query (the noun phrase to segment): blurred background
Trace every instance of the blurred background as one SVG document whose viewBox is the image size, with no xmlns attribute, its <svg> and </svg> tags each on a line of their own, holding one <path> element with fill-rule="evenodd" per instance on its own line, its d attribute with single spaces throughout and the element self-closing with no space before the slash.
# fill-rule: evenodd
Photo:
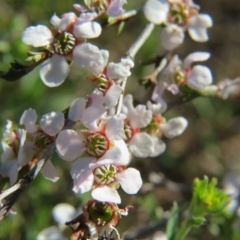
<svg viewBox="0 0 240 240">
<path fill-rule="evenodd" d="M 167 140 L 167 151 L 158 157 L 149 159 L 135 159 L 131 164 L 140 170 L 145 184 L 137 196 L 129 196 L 121 192 L 123 200 L 122 207 L 130 204 L 134 206 L 128 217 L 123 218 L 118 228 L 121 234 L 129 234 L 157 222 L 159 225 L 145 235 L 134 239 L 161 239 L 155 232 L 164 231 L 165 227 L 161 220 L 171 208 L 173 201 L 177 201 L 183 209 L 188 203 L 191 196 L 191 185 L 194 177 L 213 176 L 219 178 L 219 187 L 223 185 L 225 177 L 234 175 L 236 180 L 240 177 L 240 133 L 239 120 L 240 108 L 239 99 L 226 101 L 215 98 L 197 98 L 191 102 L 175 106 L 164 115 L 167 118 L 178 116 L 183 116 L 189 120 L 189 126 L 183 135 L 171 140 Z M 71 166 L 54 155 L 53 162 L 61 179 L 55 183 L 45 180 L 40 174 L 22 195 L 14 207 L 17 212 L 16 216 L 9 215 L 0 224 L 0 240 L 6 240 L 35 239 L 38 233 L 43 229 L 55 224 L 52 215 L 52 209 L 56 204 L 66 202 L 78 208 L 90 195 L 73 195 L 71 177 L 69 173 Z M 17 82 L 6 82 L 0 78 L 0 126 L 2 134 L 7 119 L 12 120 L 17 127 L 23 111 L 29 108 L 35 108 L 39 116 L 51 111 L 60 111 L 68 107 L 75 97 L 86 97 L 95 86 L 85 80 L 87 73 L 72 65 L 72 70 L 66 81 L 59 88 L 48 88 L 41 82 L 38 68 Z M 211 58 L 204 64 L 211 68 L 215 83 L 225 78 L 234 78 L 240 75 L 240 5 L 238 0 L 225 0 L 209 1 L 199 0 L 194 2 L 201 6 L 201 13 L 207 13 L 212 16 L 214 25 L 209 31 L 210 40 L 206 43 L 197 43 L 192 41 L 187 34 L 184 44 L 174 51 L 182 58 L 195 51 L 207 51 L 211 53 Z M 0 0 L 0 70 L 7 71 L 11 62 L 15 59 L 24 64 L 27 55 L 26 51 L 32 49 L 21 42 L 21 33 L 27 26 L 41 24 L 50 26 L 49 20 L 54 13 L 58 15 L 72 11 L 75 1 L 23 0 Z M 110 51 L 110 61 L 118 62 L 121 57 L 141 32 L 147 22 L 141 13 L 126 23 L 123 32 L 117 37 L 117 26 L 105 27 L 100 38 L 90 41 L 99 47 Z M 159 45 L 159 28 L 156 27 L 151 37 L 136 56 L 136 64 L 131 77 L 128 82 L 126 93 L 132 93 L 136 98 L 136 103 L 142 103 L 146 101 L 144 88 L 138 85 L 139 79 L 151 73 L 153 66 L 142 67 L 141 62 L 165 53 Z M 236 219 L 235 224 L 231 229 L 232 233 L 222 234 L 222 228 L 211 222 L 200 229 L 193 230 L 187 239 L 191 240 L 198 239 L 212 240 L 217 239 L 240 239 L 240 226 Z M 129 0 L 124 9 L 140 8 L 144 0 L 134 1 Z"/>
</svg>

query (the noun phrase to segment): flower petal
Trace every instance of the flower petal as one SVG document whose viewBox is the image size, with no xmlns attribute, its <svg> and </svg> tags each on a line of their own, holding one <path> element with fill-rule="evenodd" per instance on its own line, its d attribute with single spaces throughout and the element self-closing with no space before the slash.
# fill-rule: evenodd
<svg viewBox="0 0 240 240">
<path fill-rule="evenodd" d="M 37 115 L 35 110 L 30 108 L 30 109 L 24 111 L 20 119 L 20 123 L 21 125 L 25 125 L 25 127 L 27 131 L 27 132 L 32 133 L 36 132 L 37 131 L 37 127 L 35 123 L 37 119 Z"/>
<path fill-rule="evenodd" d="M 184 39 L 184 33 L 181 27 L 178 26 L 174 24 L 170 24 L 161 31 L 161 43 L 164 48 L 169 51 L 170 51 L 176 48 L 183 43 Z"/>
<path fill-rule="evenodd" d="M 129 194 L 135 194 L 138 192 L 142 185 L 142 179 L 140 173 L 137 169 L 131 168 L 129 168 L 124 171 L 118 174 L 116 178 L 119 182 L 124 191 Z"/>
<path fill-rule="evenodd" d="M 55 168 L 51 162 L 52 161 L 47 161 L 46 163 L 41 170 L 41 173 L 45 178 L 54 182 L 56 182 L 59 178 L 58 176 Z"/>
<path fill-rule="evenodd" d="M 51 136 L 55 136 L 58 132 L 59 133 L 62 128 L 63 128 L 65 120 L 64 115 L 62 112 L 53 112 L 43 115 L 40 121 L 40 125 L 44 132 Z"/>
<path fill-rule="evenodd" d="M 106 110 L 102 105 L 94 104 L 85 110 L 83 115 L 82 122 L 84 126 L 94 131 L 98 129 L 98 121 L 103 115 L 106 111 Z"/>
<path fill-rule="evenodd" d="M 153 151 L 150 155 L 150 157 L 154 157 L 158 156 L 163 153 L 166 149 L 166 145 L 160 138 L 153 136 L 152 135 L 153 145 Z"/>
<path fill-rule="evenodd" d="M 212 18 L 207 14 L 199 14 L 191 17 L 188 22 L 188 32 L 192 39 L 198 42 L 204 42 L 208 40 L 209 38 L 207 32 L 207 28 L 212 27 Z"/>
<path fill-rule="evenodd" d="M 135 134 L 128 144 L 129 145 L 129 149 L 133 154 L 134 156 L 143 158 L 148 156 L 152 153 L 153 149 L 153 142 L 152 138 L 148 134 L 144 132 L 140 132 L 140 133 Z"/>
<path fill-rule="evenodd" d="M 105 106 L 105 107 L 109 109 L 115 107 L 117 104 L 120 96 L 122 92 L 122 87 L 118 85 L 112 85 L 108 90 L 104 96 Z"/>
<path fill-rule="evenodd" d="M 201 65 L 197 65 L 193 67 L 190 72 L 187 79 L 187 85 L 191 88 L 196 90 L 200 90 L 205 87 L 211 84 L 212 82 L 212 76 L 211 72 L 209 68 Z"/>
<path fill-rule="evenodd" d="M 183 64 L 184 69 L 185 69 L 189 68 L 192 63 L 196 62 L 205 61 L 209 59 L 211 55 L 210 53 L 206 52 L 195 52 L 190 54 L 184 59 Z"/>
<path fill-rule="evenodd" d="M 123 14 L 124 13 L 124 9 L 121 7 L 126 3 L 128 2 L 125 0 L 114 0 L 112 1 L 111 1 L 109 6 L 108 7 L 106 12 L 109 16 L 113 17 L 117 17 Z"/>
<path fill-rule="evenodd" d="M 73 191 L 76 193 L 84 193 L 90 190 L 91 190 L 92 187 L 94 182 L 94 176 L 91 169 L 89 168 L 89 164 L 94 163 L 97 161 L 93 158 L 82 158 L 80 159 L 75 161 L 72 166 L 70 173 L 74 182 L 74 184 Z"/>
<path fill-rule="evenodd" d="M 53 41 L 53 36 L 51 31 L 50 30 L 50 29 L 43 25 L 39 25 L 35 27 L 28 27 L 22 34 L 22 41 L 26 44 L 31 45 L 35 47 L 41 47 L 46 46 L 52 43 Z"/>
<path fill-rule="evenodd" d="M 2 175 L 4 177 L 8 177 L 9 179 L 10 185 L 12 185 L 16 182 L 18 174 L 18 165 L 16 160 L 10 160 L 12 161 L 8 161 L 4 163 L 0 166 L 0 175 Z"/>
<path fill-rule="evenodd" d="M 84 43 L 86 44 L 80 44 L 74 48 L 73 53 L 73 59 L 76 64 L 84 68 L 85 68 L 94 74 L 98 76 L 100 74 L 101 74 L 107 63 L 109 55 L 109 52 L 106 50 L 101 50 L 97 47 L 96 46 L 89 43 Z"/>
<path fill-rule="evenodd" d="M 93 21 L 89 21 L 81 23 L 83 22 L 77 23 L 77 21 L 74 25 L 74 35 L 79 38 L 86 38 L 90 39 L 91 38 L 95 38 L 99 36 L 101 34 L 102 30 L 101 25 L 98 23 Z"/>
<path fill-rule="evenodd" d="M 67 130 L 62 130 L 58 135 L 56 140 L 56 144 L 57 152 L 62 159 L 69 161 L 75 160 L 83 151 L 85 147 L 84 140 L 84 138 L 79 134 L 75 131 L 70 129 L 65 129 Z"/>
<path fill-rule="evenodd" d="M 117 190 L 110 188 L 106 186 L 101 187 L 97 188 L 92 191 L 92 197 L 97 200 L 103 202 L 110 202 L 114 203 L 119 204 L 121 203 L 121 199 L 117 191 Z"/>
<path fill-rule="evenodd" d="M 68 118 L 73 121 L 78 121 L 82 119 L 86 104 L 86 100 L 83 98 L 78 98 L 74 100 L 71 104 L 68 115 Z"/>
<path fill-rule="evenodd" d="M 182 134 L 185 130 L 188 124 L 188 122 L 185 118 L 181 117 L 175 117 L 177 118 L 173 118 L 168 121 L 167 122 L 160 125 L 161 130 L 165 136 L 169 138 L 173 138 Z"/>
<path fill-rule="evenodd" d="M 133 128 L 143 128 L 145 127 L 151 122 L 152 118 L 152 114 L 151 110 L 147 110 L 146 107 L 146 105 L 137 105 L 135 109 L 131 110 L 133 111 L 129 113 L 128 116 L 130 120 L 130 123 Z"/>
<path fill-rule="evenodd" d="M 169 4 L 167 0 L 147 0 L 146 4 L 144 6 L 143 10 L 144 14 L 148 21 L 149 21 L 155 24 L 159 24 L 163 23 L 167 20 L 167 16 L 169 9 Z"/>
<path fill-rule="evenodd" d="M 125 137 L 124 129 L 124 120 L 126 117 L 126 115 L 122 114 L 117 114 L 107 120 L 106 125 L 106 134 L 109 140 L 119 140 Z"/>
<path fill-rule="evenodd" d="M 50 59 L 48 59 L 41 64 L 40 72 L 40 76 L 45 85 L 46 85 L 49 87 L 56 87 L 62 84 L 68 75 L 70 70 L 69 66 L 64 56 L 57 55 L 53 55 Z"/>
</svg>

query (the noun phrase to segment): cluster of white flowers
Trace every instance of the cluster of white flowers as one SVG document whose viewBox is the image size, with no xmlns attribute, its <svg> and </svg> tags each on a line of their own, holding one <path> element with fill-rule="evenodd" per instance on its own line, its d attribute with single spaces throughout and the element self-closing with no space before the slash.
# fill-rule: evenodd
<svg viewBox="0 0 240 240">
<path fill-rule="evenodd" d="M 118 17 L 124 13 L 122 7 L 126 0 L 100 0 L 98 1 L 85 1 L 86 8 L 78 4 L 73 5 L 75 9 L 80 12 L 79 16 L 72 12 L 66 13 L 59 17 L 53 14 L 51 21 L 53 28 L 40 25 L 29 27 L 22 33 L 22 41 L 49 54 L 49 58 L 45 59 L 40 65 L 40 77 L 45 84 L 50 87 L 56 87 L 63 83 L 69 74 L 71 61 L 90 72 L 88 78 L 98 82 L 97 87 L 85 98 L 76 98 L 71 104 L 65 116 L 62 112 L 50 112 L 41 117 L 38 125 L 36 111 L 32 109 L 24 110 L 19 122 L 26 128 L 12 128 L 12 122 L 8 120 L 2 142 L 3 151 L 1 158 L 0 175 L 9 178 L 11 186 L 17 181 L 18 171 L 25 167 L 29 169 L 34 166 L 43 153 L 51 144 L 55 144 L 57 154 L 64 160 L 72 162 L 70 173 L 73 180 L 73 191 L 80 194 L 90 191 L 93 199 L 84 205 L 84 224 L 88 226 L 90 234 L 96 236 L 103 234 L 103 230 L 109 232 L 113 231 L 121 215 L 127 214 L 127 210 L 121 210 L 115 205 L 121 203 L 121 198 L 117 191 L 120 186 L 127 194 L 135 194 L 140 190 L 142 183 L 140 172 L 136 169 L 129 166 L 134 155 L 139 158 L 156 157 L 163 153 L 166 149 L 164 138 L 173 138 L 183 134 L 189 122 L 182 116 L 168 120 L 162 115 L 167 109 L 167 104 L 163 98 L 163 94 L 166 89 L 174 94 L 178 94 L 184 86 L 194 91 L 200 91 L 212 83 L 211 71 L 207 67 L 200 65 L 193 65 L 193 63 L 207 60 L 211 55 L 206 52 L 196 52 L 189 55 L 181 62 L 177 54 L 171 58 L 159 74 L 151 99 L 145 104 L 133 105 L 133 95 L 128 94 L 123 97 L 124 89 L 122 84 L 131 74 L 131 70 L 134 66 L 134 61 L 128 56 L 121 59 L 119 63 L 108 62 L 109 56 L 108 50 L 100 49 L 86 40 L 101 36 L 102 26 L 96 21 L 103 13 L 109 17 Z M 143 9 L 146 17 L 150 22 L 162 25 L 161 38 L 161 44 L 167 50 L 172 50 L 184 41 L 184 33 L 187 29 L 192 39 L 205 42 L 208 38 L 206 30 L 212 25 L 212 19 L 206 14 L 198 14 L 199 7 L 190 0 L 147 0 Z M 113 211 L 112 217 L 99 228 L 88 214 L 89 209 L 99 210 L 106 209 Z M 52 163 L 48 160 L 41 171 L 45 178 L 54 181 L 58 180 L 58 175 Z M 70 128 L 65 128 L 66 121 L 72 121 L 75 125 Z M 33 57 L 27 60 L 37 60 Z"/>
<path fill-rule="evenodd" d="M 184 40 L 184 33 L 187 29 L 191 38 L 196 41 L 200 42 L 204 42 L 208 40 L 207 28 L 212 27 L 212 21 L 211 17 L 207 14 L 199 14 L 200 7 L 191 0 L 147 0 L 147 1 L 144 7 L 144 13 L 146 18 L 151 22 L 155 24 L 164 26 L 161 32 L 161 43 L 163 47 L 167 50 L 172 50 L 182 44 Z"/>
</svg>

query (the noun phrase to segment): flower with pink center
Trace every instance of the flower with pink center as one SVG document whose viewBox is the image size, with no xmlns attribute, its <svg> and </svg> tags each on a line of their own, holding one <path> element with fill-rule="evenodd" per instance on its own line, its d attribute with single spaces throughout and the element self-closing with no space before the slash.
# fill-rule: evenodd
<svg viewBox="0 0 240 240">
<path fill-rule="evenodd" d="M 83 13 L 78 17 L 73 13 L 66 13 L 60 18 L 55 15 L 51 18 L 51 23 L 56 27 L 52 30 L 47 27 L 42 25 L 38 25 L 34 27 L 28 27 L 22 34 L 22 41 L 26 44 L 31 45 L 35 47 L 39 47 L 44 48 L 49 51 L 52 55 L 52 57 L 44 61 L 41 65 L 40 72 L 40 76 L 42 80 L 46 85 L 50 87 L 54 87 L 58 86 L 63 83 L 67 76 L 69 72 L 70 68 L 68 62 L 69 60 L 77 63 L 81 60 L 81 56 L 78 55 L 79 47 L 80 45 L 84 45 L 87 38 L 94 38 L 98 37 L 101 33 L 101 27 L 99 23 L 92 21 L 96 16 L 96 13 Z"/>
<path fill-rule="evenodd" d="M 142 185 L 142 180 L 139 171 L 133 168 L 127 168 L 121 164 L 126 164 L 126 161 L 117 161 L 112 164 L 106 164 L 102 165 L 98 162 L 91 158 L 84 158 L 82 159 L 76 160 L 73 164 L 71 171 L 71 174 L 74 181 L 74 185 L 73 190 L 77 193 L 83 193 L 91 190 L 92 196 L 95 199 L 99 201 L 106 202 L 121 203 L 121 199 L 117 191 L 120 185 L 124 191 L 129 194 L 136 194 Z M 112 162 L 112 159 L 109 159 L 109 162 Z"/>
<path fill-rule="evenodd" d="M 161 73 L 159 76 L 159 80 L 157 85 L 156 85 L 152 96 L 152 100 L 156 102 L 163 103 L 162 96 L 163 92 L 167 89 L 173 93 L 174 95 L 178 94 L 181 90 L 182 86 L 186 85 L 190 88 L 198 91 L 208 86 L 212 83 L 212 76 L 211 71 L 208 67 L 201 65 L 196 65 L 192 67 L 191 65 L 195 62 L 199 62 L 207 60 L 211 55 L 207 52 L 196 52 L 189 54 L 182 62 L 177 55 L 173 56 L 169 63 Z"/>
<path fill-rule="evenodd" d="M 207 28 L 212 27 L 212 20 L 210 16 L 206 14 L 199 14 L 199 5 L 194 4 L 192 0 L 148 0 L 145 5 L 143 10 L 146 18 L 151 22 L 158 25 L 159 24 L 166 25 L 161 32 L 161 43 L 165 49 L 170 51 L 182 44 L 184 40 L 184 33 L 187 29 L 189 34 L 192 39 L 198 42 L 204 42 L 208 40 Z"/>
<path fill-rule="evenodd" d="M 87 108 L 85 108 L 84 99 L 76 99 L 72 104 L 69 113 L 69 118 L 72 120 L 81 122 L 85 128 L 81 130 L 77 131 L 71 129 L 67 129 L 60 132 L 57 137 L 56 142 L 57 151 L 60 157 L 67 161 L 71 161 L 76 159 L 84 153 L 94 158 L 96 161 L 101 162 L 105 159 L 109 159 L 113 158 L 112 162 L 113 161 L 121 161 L 123 158 L 125 162 L 129 162 L 129 155 L 127 147 L 125 143 L 122 139 L 124 135 L 123 126 L 123 122 L 126 117 L 122 114 L 118 114 L 112 117 L 107 118 L 105 117 L 106 113 L 105 109 L 102 105 L 95 102 Z"/>
</svg>

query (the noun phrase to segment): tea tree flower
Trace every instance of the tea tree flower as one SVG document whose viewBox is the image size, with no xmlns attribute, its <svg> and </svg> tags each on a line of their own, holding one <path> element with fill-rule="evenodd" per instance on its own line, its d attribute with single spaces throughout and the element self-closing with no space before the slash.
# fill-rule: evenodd
<svg viewBox="0 0 240 240">
<path fill-rule="evenodd" d="M 68 61 L 72 61 L 79 62 L 78 50 L 79 51 L 78 45 L 84 44 L 87 38 L 93 38 L 98 37 L 101 33 L 101 27 L 99 23 L 92 21 L 96 16 L 96 13 L 83 13 L 78 17 L 73 13 L 66 13 L 60 18 L 55 15 L 51 18 L 51 23 L 56 27 L 52 30 L 47 27 L 42 25 L 38 25 L 34 27 L 28 27 L 22 34 L 22 41 L 26 44 L 31 45 L 35 47 L 45 49 L 51 53 L 52 57 L 48 59 L 41 64 L 40 72 L 40 76 L 42 80 L 46 85 L 50 87 L 54 87 L 58 86 L 63 83 L 67 76 L 70 70 Z"/>
<path fill-rule="evenodd" d="M 183 0 L 147 0 L 143 10 L 146 18 L 151 22 L 155 24 L 160 24 L 164 26 L 161 32 L 161 44 L 165 49 L 170 51 L 179 46 L 184 40 L 184 33 L 187 29 L 191 38 L 195 41 L 200 42 L 204 42 L 208 40 L 207 28 L 212 27 L 212 21 L 211 17 L 207 14 L 199 14 L 199 5 L 194 4 L 192 0 L 187 1 Z"/>
</svg>

